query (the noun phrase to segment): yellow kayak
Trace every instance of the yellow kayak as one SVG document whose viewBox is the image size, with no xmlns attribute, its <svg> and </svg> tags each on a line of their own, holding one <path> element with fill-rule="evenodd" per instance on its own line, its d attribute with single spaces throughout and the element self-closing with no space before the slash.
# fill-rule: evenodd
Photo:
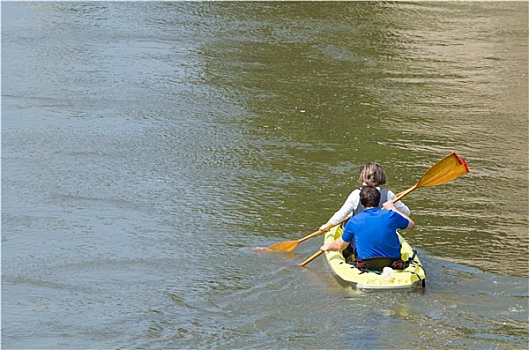
<svg viewBox="0 0 529 350">
<path fill-rule="evenodd" d="M 425 288 L 425 272 L 416 253 L 398 232 L 397 232 L 401 245 L 401 250 L 402 260 L 410 264 L 402 270 L 392 269 L 385 269 L 383 273 L 379 271 L 361 271 L 351 264 L 347 264 L 341 252 L 329 251 L 325 252 L 326 258 L 333 273 L 341 283 L 352 286 L 359 290 L 366 291 L 380 291 L 387 290 L 412 291 L 419 287 Z M 324 243 L 331 243 L 342 235 L 343 230 L 339 224 L 327 232 L 324 239 Z"/>
</svg>

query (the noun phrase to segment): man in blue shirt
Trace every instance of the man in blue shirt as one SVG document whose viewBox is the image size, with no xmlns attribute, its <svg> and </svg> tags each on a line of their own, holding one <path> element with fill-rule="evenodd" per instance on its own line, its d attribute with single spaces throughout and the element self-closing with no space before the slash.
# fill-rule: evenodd
<svg viewBox="0 0 529 350">
<path fill-rule="evenodd" d="M 363 186 L 360 192 L 360 200 L 365 209 L 364 211 L 352 217 L 347 223 L 341 237 L 329 244 L 324 244 L 320 249 L 324 251 L 343 251 L 350 243 L 353 248 L 356 260 L 366 260 L 376 258 L 388 258 L 397 260 L 401 259 L 400 244 L 396 231 L 398 229 L 413 229 L 416 225 L 408 216 L 396 209 L 392 201 L 388 201 L 383 205 L 383 209 L 378 208 L 378 204 L 380 199 L 380 193 L 375 186 Z"/>
</svg>

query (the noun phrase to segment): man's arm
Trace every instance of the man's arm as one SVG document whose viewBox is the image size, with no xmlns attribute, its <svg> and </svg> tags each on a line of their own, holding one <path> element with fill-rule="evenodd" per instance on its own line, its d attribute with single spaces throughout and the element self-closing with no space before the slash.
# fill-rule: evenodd
<svg viewBox="0 0 529 350">
<path fill-rule="evenodd" d="M 396 212 L 405 218 L 409 221 L 408 226 L 404 229 L 412 230 L 415 226 L 415 224 L 413 220 L 408 216 L 397 209 L 394 204 L 392 200 L 388 201 L 383 204 L 383 208 L 386 210 L 392 210 Z"/>
<path fill-rule="evenodd" d="M 346 242 L 340 237 L 331 243 L 322 245 L 322 248 L 321 246 L 320 250 L 325 251 L 341 251 L 347 247 L 349 243 L 350 242 Z"/>
</svg>

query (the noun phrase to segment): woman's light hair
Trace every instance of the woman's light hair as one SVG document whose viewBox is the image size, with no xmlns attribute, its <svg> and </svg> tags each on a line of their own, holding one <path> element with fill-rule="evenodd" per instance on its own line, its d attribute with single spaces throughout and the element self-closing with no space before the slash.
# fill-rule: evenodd
<svg viewBox="0 0 529 350">
<path fill-rule="evenodd" d="M 374 162 L 370 162 L 361 166 L 360 169 L 359 184 L 363 184 L 377 187 L 386 183 L 387 179 L 383 167 L 379 164 Z"/>
</svg>

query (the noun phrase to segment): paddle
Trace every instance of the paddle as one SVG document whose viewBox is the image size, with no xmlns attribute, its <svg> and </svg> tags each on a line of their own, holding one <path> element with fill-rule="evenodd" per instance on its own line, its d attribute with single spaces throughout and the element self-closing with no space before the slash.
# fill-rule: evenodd
<svg viewBox="0 0 529 350">
<path fill-rule="evenodd" d="M 322 250 L 320 250 L 314 254 L 310 257 L 306 259 L 306 260 L 299 264 L 298 265 L 302 267 L 303 267 L 318 257 L 323 254 L 324 251 Z"/>
<path fill-rule="evenodd" d="M 395 203 L 416 189 L 422 187 L 431 187 L 447 183 L 469 172 L 470 171 L 466 162 L 463 158 L 459 158 L 455 152 L 453 152 L 439 161 L 426 171 L 419 181 L 414 186 L 404 191 L 399 193 L 393 201 Z"/>
<path fill-rule="evenodd" d="M 319 230 L 314 232 L 303 238 L 293 241 L 282 242 L 269 246 L 269 249 L 276 250 L 278 250 L 290 252 L 294 250 L 297 246 L 300 243 L 304 241 L 319 235 L 323 233 L 328 231 L 330 228 L 326 230 Z M 351 217 L 349 216 L 343 220 L 339 223 L 337 225 L 341 224 L 346 221 Z"/>
<path fill-rule="evenodd" d="M 423 187 L 430 187 L 443 184 L 453 180 L 469 172 L 470 171 L 466 162 L 463 158 L 459 158 L 455 152 L 453 152 L 434 164 L 431 168 L 427 170 L 418 182 L 410 188 L 404 191 L 399 193 L 393 201 L 394 203 L 400 200 L 407 195 L 418 188 Z M 316 253 L 298 265 L 300 266 L 304 266 L 322 254 L 324 252 L 320 250 Z"/>
</svg>

